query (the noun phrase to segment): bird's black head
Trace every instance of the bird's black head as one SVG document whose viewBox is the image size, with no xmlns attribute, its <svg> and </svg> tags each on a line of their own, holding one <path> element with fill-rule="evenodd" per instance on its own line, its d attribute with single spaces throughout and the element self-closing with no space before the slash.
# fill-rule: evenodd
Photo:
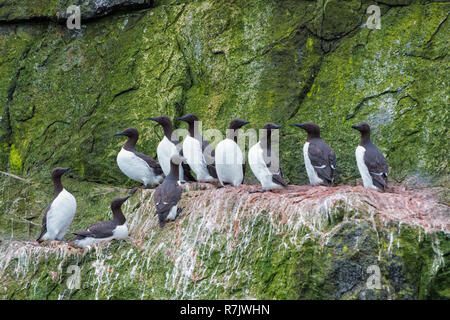
<svg viewBox="0 0 450 320">
<path fill-rule="evenodd" d="M 157 117 L 153 117 L 147 118 L 147 120 L 151 120 L 156 122 L 163 127 L 171 126 L 172 124 L 172 123 L 169 117 L 165 116 L 161 116 Z"/>
<path fill-rule="evenodd" d="M 352 128 L 359 131 L 363 134 L 366 133 L 370 133 L 371 129 L 369 125 L 367 123 L 363 122 L 356 125 L 353 125 Z"/>
<path fill-rule="evenodd" d="M 121 132 L 115 133 L 114 136 L 120 136 L 135 137 L 137 138 L 139 134 L 137 129 L 133 127 L 131 127 Z"/>
<path fill-rule="evenodd" d="M 293 124 L 293 125 L 303 129 L 304 130 L 309 134 L 317 136 L 321 135 L 320 134 L 320 127 L 316 124 L 312 122 L 306 122 L 308 123 L 297 124 Z"/>
<path fill-rule="evenodd" d="M 188 123 L 194 123 L 194 122 L 199 120 L 197 116 L 193 114 L 188 114 L 178 119 L 179 120 L 184 121 Z"/>
<path fill-rule="evenodd" d="M 61 177 L 64 173 L 70 170 L 70 168 L 64 168 L 56 167 L 58 168 L 54 168 L 51 172 L 51 177 L 53 178 L 57 178 Z"/>
<path fill-rule="evenodd" d="M 279 125 L 274 124 L 276 123 L 268 122 L 270 123 L 266 123 L 264 127 L 264 129 L 269 130 L 273 130 L 281 128 L 281 126 Z"/>
<path fill-rule="evenodd" d="M 120 198 L 116 198 L 111 201 L 111 208 L 112 210 L 121 208 L 122 204 L 131 196 L 126 196 L 128 197 Z"/>
<path fill-rule="evenodd" d="M 173 165 L 178 167 L 182 162 L 186 160 L 184 157 L 178 154 L 174 154 L 171 158 L 170 161 L 172 166 Z"/>
<path fill-rule="evenodd" d="M 248 121 L 246 121 L 238 118 L 233 120 L 230 123 L 229 129 L 231 129 L 235 130 L 239 129 L 245 125 L 251 123 Z"/>
</svg>

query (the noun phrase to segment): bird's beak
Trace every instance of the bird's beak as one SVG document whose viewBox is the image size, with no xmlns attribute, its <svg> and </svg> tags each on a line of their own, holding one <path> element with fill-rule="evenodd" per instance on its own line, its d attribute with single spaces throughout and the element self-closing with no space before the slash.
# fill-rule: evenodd
<svg viewBox="0 0 450 320">
<path fill-rule="evenodd" d="M 157 123 L 157 118 L 150 117 L 146 119 L 149 120 L 156 121 Z"/>
<path fill-rule="evenodd" d="M 245 121 L 244 120 L 243 125 L 246 125 L 252 122 L 249 121 Z"/>
<path fill-rule="evenodd" d="M 352 128 L 356 130 L 358 130 L 358 126 L 356 125 L 352 125 Z"/>
<path fill-rule="evenodd" d="M 130 198 L 130 196 L 129 196 L 122 198 L 123 202 L 124 202 Z"/>
<path fill-rule="evenodd" d="M 274 129 L 279 129 L 283 126 L 279 125 L 276 125 L 275 124 Z"/>
<path fill-rule="evenodd" d="M 185 116 L 178 118 L 178 120 L 182 121 L 186 121 L 186 116 Z"/>
<path fill-rule="evenodd" d="M 119 136 L 123 135 L 123 132 L 119 132 L 117 133 L 116 133 L 112 136 Z"/>
<path fill-rule="evenodd" d="M 303 124 L 297 124 L 299 123 L 295 124 L 292 124 L 292 126 L 295 126 L 303 129 L 303 127 L 304 129 Z"/>
<path fill-rule="evenodd" d="M 64 168 L 64 172 L 66 172 L 70 170 L 70 168 Z"/>
</svg>

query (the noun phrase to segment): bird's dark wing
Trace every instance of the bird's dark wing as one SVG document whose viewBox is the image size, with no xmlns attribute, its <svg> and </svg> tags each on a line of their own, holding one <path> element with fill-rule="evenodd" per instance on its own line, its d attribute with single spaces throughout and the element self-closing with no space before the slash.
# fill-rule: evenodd
<svg viewBox="0 0 450 320">
<path fill-rule="evenodd" d="M 387 182 L 388 166 L 386 160 L 384 156 L 380 151 L 374 144 L 371 143 L 364 146 L 366 150 L 364 154 L 364 161 L 368 169 L 373 181 L 374 185 L 380 189 L 384 191 L 387 186 Z"/>
<path fill-rule="evenodd" d="M 284 187 L 287 187 L 287 184 L 284 179 L 281 167 L 279 167 L 279 169 L 278 173 L 272 174 L 272 181 L 275 183 Z M 279 162 L 278 159 L 277 161 Z"/>
<path fill-rule="evenodd" d="M 170 210 L 174 206 L 178 203 L 181 198 L 182 188 L 178 185 L 176 181 L 169 181 L 165 180 L 163 183 L 156 188 L 154 198 L 154 202 L 157 214 L 162 213 Z"/>
<path fill-rule="evenodd" d="M 273 176 L 272 174 L 272 181 L 275 183 L 284 187 L 287 187 L 287 185 L 282 176 L 283 175 L 278 174 L 274 174 Z"/>
<path fill-rule="evenodd" d="M 326 180 L 328 184 L 332 183 L 334 179 L 334 174 L 336 162 L 336 156 L 333 150 L 321 139 L 312 139 L 309 144 L 308 155 L 313 166 L 317 174 L 322 180 Z"/>
<path fill-rule="evenodd" d="M 217 179 L 218 178 L 215 166 L 213 165 L 207 164 L 207 168 L 209 173 L 212 177 Z"/>
<path fill-rule="evenodd" d="M 159 163 L 152 158 L 146 155 L 136 151 L 134 151 L 135 155 L 144 160 L 154 171 L 155 175 L 162 175 L 163 173 L 162 169 Z"/>
<path fill-rule="evenodd" d="M 184 176 L 184 180 L 190 182 L 194 182 L 198 181 L 196 179 L 192 174 L 190 166 L 186 163 L 183 162 L 182 164 Z"/>
<path fill-rule="evenodd" d="M 163 183 L 156 188 L 154 196 L 154 202 L 156 210 L 156 214 L 158 214 L 159 221 L 160 227 L 164 227 L 168 215 L 172 207 L 178 204 L 179 200 L 181 199 L 182 189 L 176 181 L 169 181 L 166 179 Z"/>
<path fill-rule="evenodd" d="M 182 165 L 184 177 L 183 177 L 185 181 L 192 182 L 196 182 L 196 180 L 192 173 L 190 166 L 184 161 L 183 161 Z M 179 153 L 182 157 L 183 155 L 183 151 L 184 150 L 180 149 Z M 182 178 L 181 176 L 180 179 Z"/>
<path fill-rule="evenodd" d="M 94 224 L 88 227 L 85 231 L 79 231 L 71 232 L 79 237 L 76 239 L 80 239 L 88 237 L 97 238 L 105 238 L 110 237 L 113 235 L 113 231 L 116 227 L 117 226 L 114 222 L 110 220 L 111 221 L 105 221 Z"/>
<path fill-rule="evenodd" d="M 217 179 L 218 178 L 215 166 L 215 150 L 211 147 L 207 141 L 202 138 L 202 151 L 207 165 L 207 169 L 209 173 L 212 177 Z"/>
<path fill-rule="evenodd" d="M 51 204 L 46 208 L 42 221 L 42 227 L 41 232 L 38 238 L 37 239 L 38 242 L 42 240 L 40 239 L 44 236 L 47 231 L 47 214 L 50 209 L 51 205 Z"/>
</svg>

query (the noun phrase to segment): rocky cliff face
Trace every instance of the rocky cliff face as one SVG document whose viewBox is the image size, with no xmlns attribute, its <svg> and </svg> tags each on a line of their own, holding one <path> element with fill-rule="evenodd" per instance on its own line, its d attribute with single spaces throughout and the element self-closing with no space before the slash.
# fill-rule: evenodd
<svg viewBox="0 0 450 320">
<path fill-rule="evenodd" d="M 282 134 L 282 162 L 288 179 L 294 183 L 306 183 L 299 146 L 305 138 L 304 133 L 288 126 L 290 122 L 313 121 L 321 125 L 324 137 L 337 152 L 341 181 L 349 181 L 358 176 L 353 155 L 359 136 L 349 127 L 356 122 L 366 120 L 374 126 L 374 139 L 389 160 L 392 177 L 401 181 L 406 175 L 417 174 L 434 179 L 448 175 L 447 129 L 448 101 L 448 3 L 425 1 L 386 1 L 381 4 L 381 30 L 364 27 L 368 17 L 366 10 L 371 3 L 364 1 L 149 1 L 84 1 L 81 7 L 82 30 L 67 30 L 64 18 L 70 1 L 50 1 L 40 6 L 24 1 L 5 1 L 0 8 L 0 82 L 1 146 L 0 167 L 21 175 L 37 175 L 58 164 L 73 166 L 76 179 L 117 185 L 126 181 L 114 164 L 119 141 L 110 137 L 118 130 L 132 125 L 141 130 L 140 149 L 154 156 L 156 143 L 163 134 L 145 119 L 152 115 L 166 114 L 173 118 L 188 112 L 196 112 L 204 122 L 204 128 L 226 128 L 231 117 L 240 117 L 250 120 L 256 130 L 269 120 L 285 125 Z"/>
<path fill-rule="evenodd" d="M 448 298 L 448 142 L 448 90 L 449 2 L 397 0 L 378 2 L 381 12 L 381 29 L 369 29 L 366 25 L 370 1 L 191 1 L 149 0 L 32 1 L 0 1 L 0 171 L 20 177 L 12 177 L 0 172 L 0 214 L 1 254 L 0 277 L 8 282 L 3 298 L 108 298 L 232 298 Z M 71 230 L 80 229 L 97 221 L 108 219 L 109 201 L 133 185 L 118 169 L 114 159 L 123 142 L 111 134 L 133 125 L 140 130 L 139 150 L 154 157 L 162 132 L 145 118 L 165 114 L 174 119 L 190 111 L 199 114 L 205 128 L 225 130 L 231 117 L 248 119 L 256 130 L 269 120 L 281 124 L 281 164 L 289 183 L 307 184 L 301 149 L 306 134 L 288 125 L 293 122 L 316 121 L 322 128 L 322 136 L 338 154 L 338 183 L 354 185 L 358 176 L 353 150 L 360 139 L 350 125 L 367 120 L 374 127 L 373 140 L 386 155 L 390 168 L 390 179 L 416 191 L 409 196 L 418 203 L 432 189 L 431 205 L 406 207 L 407 197 L 398 190 L 389 196 L 345 187 L 304 195 L 294 201 L 287 195 L 272 200 L 280 207 L 246 195 L 243 189 L 190 191 L 184 195 L 185 215 L 180 222 L 159 232 L 151 210 L 151 192 L 145 193 L 128 208 L 133 240 L 99 247 L 79 254 L 62 246 L 40 248 L 26 242 L 38 235 L 40 219 L 52 195 L 48 175 L 53 166 L 72 166 L 72 173 L 63 182 L 78 200 L 78 209 Z M 67 266 L 76 264 L 82 267 L 83 290 L 66 290 Z M 66 26 L 67 6 L 80 3 L 82 29 L 70 31 Z M 383 289 L 367 289 L 368 266 L 380 266 Z M 404 205 L 381 209 L 377 201 L 389 203 L 395 198 Z M 246 183 L 254 182 L 249 168 Z M 214 191 L 221 201 L 210 200 Z M 296 188 L 292 193 L 310 192 Z M 316 200 L 311 207 L 303 203 Z"/>
</svg>

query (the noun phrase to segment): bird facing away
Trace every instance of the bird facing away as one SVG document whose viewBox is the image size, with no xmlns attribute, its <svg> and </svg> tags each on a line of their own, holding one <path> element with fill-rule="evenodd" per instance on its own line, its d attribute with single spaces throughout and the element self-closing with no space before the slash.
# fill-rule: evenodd
<svg viewBox="0 0 450 320">
<path fill-rule="evenodd" d="M 314 186 L 323 184 L 331 186 L 334 180 L 334 175 L 336 164 L 336 155 L 332 148 L 328 146 L 324 140 L 320 136 L 320 129 L 318 125 L 312 122 L 308 122 L 303 124 L 294 124 L 294 126 L 301 128 L 307 132 L 307 140 L 303 147 L 303 151 L 305 166 L 310 183 L 310 184 Z"/>
<path fill-rule="evenodd" d="M 136 151 L 135 148 L 139 135 L 138 130 L 132 127 L 113 135 L 116 136 L 126 136 L 128 139 L 117 156 L 117 163 L 120 169 L 125 175 L 134 180 L 142 183 L 147 188 L 159 184 L 164 178 L 162 169 L 158 162 L 146 155 Z"/>
<path fill-rule="evenodd" d="M 73 232 L 77 237 L 70 243 L 74 246 L 84 248 L 94 243 L 105 241 L 109 241 L 113 239 L 126 239 L 128 236 L 128 229 L 126 224 L 126 220 L 121 209 L 122 204 L 129 198 L 129 196 L 122 198 L 114 198 L 111 203 L 111 208 L 113 216 L 112 220 L 95 223 L 83 231 L 77 231 Z"/>
<path fill-rule="evenodd" d="M 61 176 L 70 169 L 68 168 L 59 168 L 59 167 L 52 170 L 51 175 L 54 187 L 54 196 L 52 201 L 46 210 L 42 222 L 42 227 L 41 232 L 37 240 L 39 243 L 45 240 L 62 240 L 68 229 L 72 221 L 76 211 L 76 201 L 73 195 L 64 188 L 61 181 Z"/>
<path fill-rule="evenodd" d="M 272 151 L 271 137 L 274 130 L 281 128 L 281 126 L 271 123 L 267 123 L 264 127 L 263 133 L 261 134 L 260 141 L 250 148 L 248 155 L 249 164 L 252 171 L 263 187 L 262 193 L 268 190 L 279 189 L 277 188 L 288 187 L 284 180 L 281 168 L 279 164 L 278 156 Z"/>
<path fill-rule="evenodd" d="M 361 133 L 361 138 L 359 146 L 356 148 L 355 153 L 358 169 L 362 178 L 364 187 L 384 191 L 387 187 L 387 182 L 388 166 L 385 157 L 375 145 L 370 141 L 370 126 L 366 123 L 360 123 L 351 127 Z"/>
<path fill-rule="evenodd" d="M 156 188 L 154 195 L 154 201 L 156 212 L 158 216 L 159 220 L 159 224 L 161 228 L 165 226 L 167 220 L 172 220 L 173 222 L 181 212 L 181 208 L 178 208 L 178 203 L 181 198 L 182 190 L 179 181 L 179 172 L 178 168 L 180 164 L 185 159 L 181 156 L 177 154 L 172 156 L 171 161 L 171 169 L 169 175 L 165 179 L 163 183 Z"/>
<path fill-rule="evenodd" d="M 218 178 L 223 187 L 226 183 L 236 186 L 240 185 L 244 179 L 245 169 L 245 159 L 243 154 L 237 143 L 237 135 L 240 128 L 250 122 L 239 119 L 235 119 L 231 121 L 228 131 L 227 129 L 227 138 L 219 142 L 216 147 L 215 154 L 215 165 Z"/>
<path fill-rule="evenodd" d="M 164 136 L 158 145 L 157 150 L 157 154 L 158 160 L 166 177 L 170 172 L 170 160 L 173 155 L 178 154 L 183 155 L 183 151 L 179 142 L 175 137 L 172 137 L 173 131 L 172 121 L 166 116 L 161 116 L 153 118 L 151 117 L 147 119 L 157 122 L 163 128 L 164 132 Z M 179 173 L 180 181 L 183 182 L 189 181 L 190 182 L 196 182 L 195 178 L 191 174 L 191 170 L 188 164 L 184 162 L 179 167 Z"/>
<path fill-rule="evenodd" d="M 188 128 L 189 134 L 183 139 L 183 154 L 191 169 L 194 171 L 199 182 L 212 182 L 217 180 L 217 175 L 214 163 L 214 158 L 215 154 L 214 151 L 208 143 L 200 134 L 196 125 L 198 122 L 198 117 L 193 114 L 188 114 L 183 117 L 179 118 L 179 120 L 187 122 L 189 126 Z"/>
</svg>

